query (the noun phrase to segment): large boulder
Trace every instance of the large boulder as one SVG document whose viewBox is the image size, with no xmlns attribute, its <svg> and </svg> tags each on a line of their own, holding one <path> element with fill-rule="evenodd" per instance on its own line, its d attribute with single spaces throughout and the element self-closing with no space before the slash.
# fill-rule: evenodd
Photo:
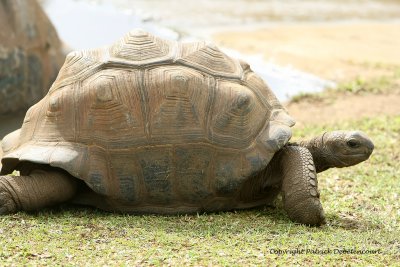
<svg viewBox="0 0 400 267">
<path fill-rule="evenodd" d="M 4 114 L 26 109 L 41 99 L 47 92 L 57 75 L 60 68 L 63 63 L 65 56 L 62 50 L 62 44 L 54 27 L 36 0 L 0 0 L 0 23 L 1 27 L 0 36 L 0 114 Z"/>
</svg>

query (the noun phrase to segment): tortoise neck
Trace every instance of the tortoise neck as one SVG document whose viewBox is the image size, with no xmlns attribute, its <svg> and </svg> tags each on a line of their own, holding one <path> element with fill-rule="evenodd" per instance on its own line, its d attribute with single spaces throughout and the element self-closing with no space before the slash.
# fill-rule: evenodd
<svg viewBox="0 0 400 267">
<path fill-rule="evenodd" d="M 324 171 L 332 167 L 330 163 L 327 151 L 327 149 L 324 142 L 324 137 L 325 133 L 321 135 L 313 138 L 309 140 L 303 140 L 297 143 L 299 144 L 297 145 L 307 148 L 310 152 L 312 154 L 317 173 Z"/>
</svg>

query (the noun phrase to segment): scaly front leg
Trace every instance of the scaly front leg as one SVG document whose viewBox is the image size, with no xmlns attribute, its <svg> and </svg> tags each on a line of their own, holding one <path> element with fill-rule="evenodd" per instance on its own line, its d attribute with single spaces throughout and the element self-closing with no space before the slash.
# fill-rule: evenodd
<svg viewBox="0 0 400 267">
<path fill-rule="evenodd" d="M 314 163 L 311 153 L 306 148 L 298 146 L 285 146 L 279 153 L 282 178 L 282 193 L 284 205 L 284 208 L 291 220 L 308 225 L 320 225 L 325 224 L 324 212 L 319 198 L 318 185 Z"/>
</svg>

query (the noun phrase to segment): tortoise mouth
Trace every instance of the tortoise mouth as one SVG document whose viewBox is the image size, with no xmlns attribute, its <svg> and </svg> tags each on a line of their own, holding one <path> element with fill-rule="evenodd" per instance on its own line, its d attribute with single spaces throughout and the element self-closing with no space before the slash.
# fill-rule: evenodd
<svg viewBox="0 0 400 267">
<path fill-rule="evenodd" d="M 369 157 L 372 153 L 373 151 L 374 150 L 368 147 L 366 147 L 358 149 L 358 151 L 346 151 L 342 152 L 342 155 L 346 157 Z"/>
<path fill-rule="evenodd" d="M 356 157 L 369 156 L 371 153 L 368 151 L 364 151 L 366 152 L 354 153 L 349 152 L 347 153 L 342 153 L 344 156 L 349 157 Z"/>
<path fill-rule="evenodd" d="M 353 154 L 355 153 L 351 153 L 347 154 L 342 154 L 342 156 L 339 160 L 343 165 L 344 166 L 352 166 L 362 162 L 366 160 L 370 157 L 371 153 L 359 153 Z"/>
<path fill-rule="evenodd" d="M 370 153 L 361 153 L 357 154 L 350 154 L 346 155 L 346 157 L 353 158 L 368 158 L 370 155 Z"/>
</svg>

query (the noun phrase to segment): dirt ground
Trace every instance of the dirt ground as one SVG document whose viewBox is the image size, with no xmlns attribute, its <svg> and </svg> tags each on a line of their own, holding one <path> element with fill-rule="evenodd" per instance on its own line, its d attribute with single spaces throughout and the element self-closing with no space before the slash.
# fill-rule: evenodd
<svg viewBox="0 0 400 267">
<path fill-rule="evenodd" d="M 400 23 L 333 24 L 313 24 L 274 26 L 253 31 L 233 32 L 224 32 L 215 34 L 214 38 L 218 44 L 250 54 L 263 54 L 266 60 L 273 60 L 276 64 L 285 65 L 290 65 L 294 67 L 340 83 L 357 78 L 367 79 L 391 74 L 392 69 L 387 67 L 400 67 Z M 400 94 L 392 94 L 344 96 L 328 103 L 291 103 L 286 105 L 290 113 L 297 121 L 297 125 L 308 123 L 328 122 L 383 114 L 400 115 Z"/>
<path fill-rule="evenodd" d="M 320 103 L 312 102 L 314 103 L 304 102 L 287 104 L 286 107 L 289 112 L 296 120 L 296 125 L 301 127 L 307 124 L 320 123 L 318 122 L 329 123 L 333 123 L 343 120 L 347 120 L 384 115 L 396 115 L 400 116 L 400 94 L 384 94 L 380 95 L 352 95 L 338 98 L 337 100 L 331 103 Z"/>
<path fill-rule="evenodd" d="M 339 80 L 357 77 L 361 75 L 366 76 L 375 73 L 379 75 L 379 68 L 374 68 L 377 64 L 400 65 L 400 24 L 391 23 L 359 24 L 329 24 L 331 23 L 321 24 L 308 24 L 271 26 L 271 27 L 253 31 L 234 32 L 230 31 L 217 34 L 213 36 L 217 43 L 249 54 L 263 54 L 266 60 L 272 59 L 278 65 L 291 65 L 296 68 L 316 74 L 326 79 Z"/>
</svg>

